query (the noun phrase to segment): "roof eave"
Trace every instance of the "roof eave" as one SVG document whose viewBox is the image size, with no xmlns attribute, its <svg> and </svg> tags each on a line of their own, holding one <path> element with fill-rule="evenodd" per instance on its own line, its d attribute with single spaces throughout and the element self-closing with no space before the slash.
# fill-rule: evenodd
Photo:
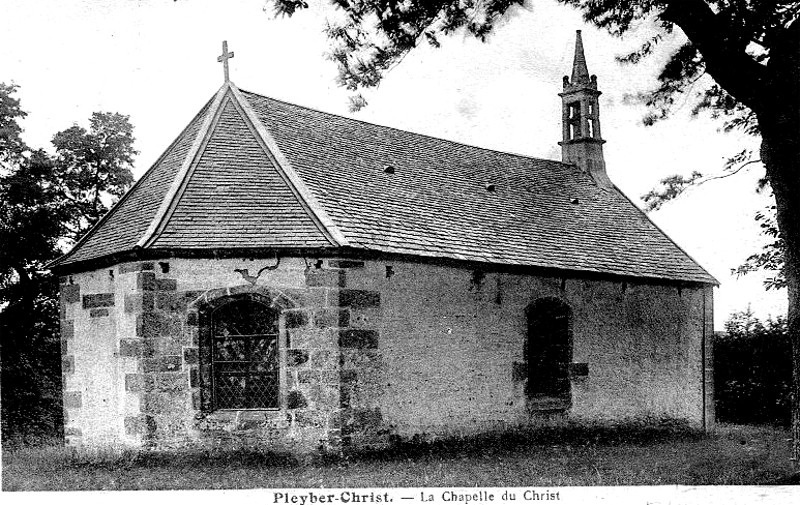
<svg viewBox="0 0 800 505">
<path fill-rule="evenodd" d="M 682 253 L 701 270 L 709 279 L 709 283 L 719 288 L 720 284 L 719 280 L 710 273 L 696 260 L 676 242 L 644 212 L 622 191 L 612 182 L 611 185 L 614 191 L 615 191 L 628 201 L 630 205 L 636 209 L 640 214 Z"/>
<path fill-rule="evenodd" d="M 436 254 L 415 254 L 354 247 L 316 247 L 292 246 L 287 247 L 237 248 L 204 248 L 200 249 L 174 248 L 139 248 L 72 263 L 63 264 L 53 269 L 55 274 L 64 275 L 88 271 L 133 261 L 164 260 L 177 258 L 184 259 L 257 258 L 273 258 L 276 253 L 286 256 L 311 257 L 343 257 L 355 259 L 414 262 L 480 270 L 525 273 L 548 276 L 600 279 L 619 282 L 631 282 L 652 283 L 685 286 L 720 286 L 710 274 L 708 279 L 692 277 L 662 277 L 646 275 L 627 274 L 585 269 L 568 269 L 513 262 L 483 261 Z"/>
</svg>

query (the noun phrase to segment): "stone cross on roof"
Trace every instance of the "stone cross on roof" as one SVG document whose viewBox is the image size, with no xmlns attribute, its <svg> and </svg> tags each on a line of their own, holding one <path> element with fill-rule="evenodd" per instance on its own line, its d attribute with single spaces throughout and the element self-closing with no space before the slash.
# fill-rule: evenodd
<svg viewBox="0 0 800 505">
<path fill-rule="evenodd" d="M 227 41 L 223 41 L 222 46 L 222 54 L 217 59 L 218 62 L 223 62 L 224 68 L 224 78 L 226 83 L 230 81 L 229 76 L 229 69 L 228 60 L 234 57 L 234 52 L 228 52 Z"/>
</svg>

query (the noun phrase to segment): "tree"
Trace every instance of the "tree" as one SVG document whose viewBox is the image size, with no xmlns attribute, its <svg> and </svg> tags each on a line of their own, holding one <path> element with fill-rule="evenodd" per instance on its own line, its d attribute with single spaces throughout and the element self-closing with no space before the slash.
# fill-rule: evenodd
<svg viewBox="0 0 800 505">
<path fill-rule="evenodd" d="M 19 123 L 26 115 L 15 95 L 17 86 L 0 83 L 0 355 L 2 359 L 2 428 L 4 440 L 51 437 L 60 427 L 61 408 L 59 316 L 56 281 L 46 268 L 46 264 L 61 254 L 61 247 L 79 238 L 133 182 L 130 168 L 134 154 L 132 128 L 126 115 L 95 112 L 91 117 L 89 131 L 75 125 L 54 136 L 55 157 L 44 151 L 31 149 L 21 138 L 22 129 Z"/>
<path fill-rule="evenodd" d="M 55 285 L 43 269 L 44 263 L 56 256 L 61 214 L 56 190 L 44 182 L 51 178 L 53 165 L 48 155 L 41 151 L 31 151 L 21 138 L 22 129 L 18 121 L 27 115 L 21 110 L 19 100 L 14 97 L 17 87 L 0 83 L 0 308 L 0 355 L 2 359 L 2 432 L 4 440 L 34 437 L 40 438 L 52 433 L 60 426 L 61 407 L 56 395 L 60 390 L 58 320 Z"/>
<path fill-rule="evenodd" d="M 761 135 L 760 158 L 766 169 L 766 177 L 775 197 L 777 226 L 783 241 L 784 271 L 789 301 L 788 328 L 793 350 L 792 430 L 793 434 L 792 461 L 800 462 L 800 95 L 800 2 L 732 0 L 558 0 L 581 10 L 586 21 L 621 36 L 638 24 L 649 23 L 657 33 L 620 61 L 635 64 L 657 51 L 663 38 L 678 36 L 677 28 L 686 36 L 685 43 L 669 56 L 659 76 L 659 86 L 642 95 L 652 111 L 645 121 L 651 123 L 668 115 L 679 96 L 691 92 L 693 84 L 709 83 L 697 94 L 696 111 L 707 111 L 725 118 L 727 127 L 744 129 Z M 437 46 L 439 37 L 463 30 L 484 41 L 497 21 L 522 0 L 332 0 L 344 16 L 344 21 L 327 28 L 332 47 L 331 58 L 338 63 L 341 84 L 354 91 L 376 86 L 387 72 L 421 42 Z M 270 0 L 278 15 L 290 15 L 309 6 L 305 0 Z M 364 100 L 355 99 L 356 106 Z"/>
<path fill-rule="evenodd" d="M 36 151 L 21 158 L 9 172 L 0 176 L 0 245 L 0 297 L 0 301 L 9 303 L 27 297 L 36 297 L 35 280 L 44 269 L 44 264 L 58 256 L 57 243 L 61 235 L 62 223 L 69 215 L 60 200 L 59 189 L 52 186 L 54 163 L 44 151 Z M 30 287 L 34 292 L 27 292 Z"/>
<path fill-rule="evenodd" d="M 22 129 L 18 122 L 27 115 L 21 110 L 19 100 L 13 96 L 18 86 L 0 83 L 0 164 L 0 250 L 0 303 L 12 303 L 32 294 L 25 291 L 46 262 L 54 258 L 57 253 L 56 243 L 61 229 L 58 223 L 63 219 L 64 214 L 59 203 L 58 189 L 47 182 L 53 180 L 53 164 L 49 156 L 42 150 L 32 151 L 21 138 Z"/>
<path fill-rule="evenodd" d="M 12 96 L 16 91 L 18 87 L 15 85 L 7 85 L 4 83 L 0 83 L 0 169 L 4 169 L 18 162 L 26 149 L 26 147 L 20 136 L 22 130 L 18 122 L 26 116 L 25 112 L 21 110 L 19 100 Z"/>
<path fill-rule="evenodd" d="M 19 100 L 12 96 L 18 87 L 0 84 L 0 154 L 3 165 L 0 174 L 0 247 L 0 302 L 10 302 L 14 297 L 13 292 L 44 270 L 44 265 L 61 254 L 60 245 L 76 240 L 105 213 L 108 209 L 130 186 L 133 180 L 131 169 L 134 155 L 132 127 L 127 116 L 115 113 L 95 113 L 90 117 L 90 130 L 75 125 L 56 134 L 53 139 L 56 155 L 52 156 L 42 150 L 31 150 L 20 138 L 21 128 L 17 122 L 27 115 L 19 107 Z"/>
<path fill-rule="evenodd" d="M 106 212 L 110 203 L 119 199 L 134 181 L 131 171 L 134 156 L 138 153 L 133 148 L 133 129 L 128 117 L 117 113 L 102 113 L 96 112 L 91 115 L 89 131 L 76 125 L 56 134 L 52 142 L 56 149 L 54 183 L 61 191 L 65 206 L 70 208 L 70 218 L 64 221 L 68 238 L 76 240 Z"/>
</svg>

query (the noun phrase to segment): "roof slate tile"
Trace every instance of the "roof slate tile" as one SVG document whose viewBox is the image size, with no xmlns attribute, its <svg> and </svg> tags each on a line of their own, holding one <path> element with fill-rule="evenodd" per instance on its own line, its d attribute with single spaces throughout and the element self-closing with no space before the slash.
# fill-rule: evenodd
<svg viewBox="0 0 800 505">
<path fill-rule="evenodd" d="M 710 283 L 717 281 L 663 233 L 616 188 L 600 188 L 588 175 L 571 165 L 490 150 L 345 118 L 242 91 L 241 96 L 272 137 L 290 167 L 275 165 L 276 153 L 269 153 L 229 92 L 218 120 L 154 241 L 148 247 L 181 249 L 302 247 L 333 247 L 301 196 L 288 180 L 284 170 L 294 170 L 351 247 L 381 252 L 665 279 Z M 61 264 L 68 264 L 131 249 L 153 219 L 208 110 L 207 105 L 162 157 L 101 224 Z M 394 173 L 385 173 L 384 166 L 393 165 Z M 487 183 L 496 186 L 494 192 L 486 191 Z"/>
<path fill-rule="evenodd" d="M 69 254 L 58 261 L 63 265 L 98 258 L 118 252 L 132 249 L 152 221 L 204 120 L 212 102 L 209 101 L 154 164 L 115 207 L 78 243 Z"/>
<path fill-rule="evenodd" d="M 331 245 L 304 209 L 302 203 L 289 187 L 257 141 L 255 135 L 229 99 L 224 105 L 221 116 L 202 154 L 172 212 L 165 227 L 150 247 L 157 248 L 213 248 L 320 247 Z"/>
</svg>

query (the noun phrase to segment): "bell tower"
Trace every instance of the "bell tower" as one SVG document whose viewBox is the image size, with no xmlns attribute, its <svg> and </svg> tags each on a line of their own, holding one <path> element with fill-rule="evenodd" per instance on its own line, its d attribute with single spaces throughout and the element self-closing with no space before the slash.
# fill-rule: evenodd
<svg viewBox="0 0 800 505">
<path fill-rule="evenodd" d="M 562 139 L 559 143 L 562 147 L 562 161 L 574 165 L 591 176 L 600 186 L 610 186 L 611 182 L 607 177 L 603 153 L 604 141 L 601 136 L 598 101 L 601 92 L 597 88 L 597 79 L 595 75 L 589 75 L 583 48 L 581 31 L 577 29 L 574 60 L 571 77 L 563 76 L 563 92 L 558 95 L 562 98 Z"/>
</svg>

